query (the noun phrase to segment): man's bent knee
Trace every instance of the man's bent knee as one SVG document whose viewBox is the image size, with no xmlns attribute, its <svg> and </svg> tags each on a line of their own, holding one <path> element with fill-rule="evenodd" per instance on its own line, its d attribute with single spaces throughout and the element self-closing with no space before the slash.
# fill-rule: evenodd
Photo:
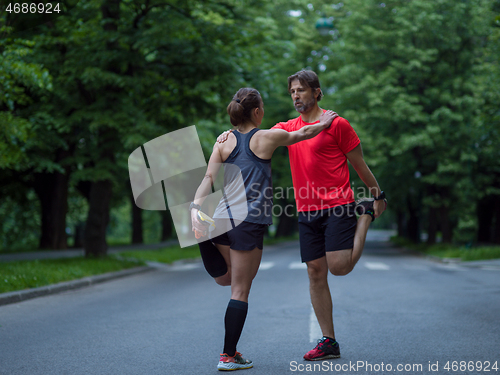
<svg viewBox="0 0 500 375">
<path fill-rule="evenodd" d="M 352 249 L 347 249 L 345 250 L 339 250 L 327 252 L 327 256 L 328 268 L 331 273 L 336 276 L 343 276 L 349 274 L 353 269 L 355 264 L 352 259 Z"/>
<path fill-rule="evenodd" d="M 344 276 L 350 273 L 353 269 L 354 268 L 350 265 L 334 265 L 336 264 L 329 266 L 329 269 L 332 274 L 336 276 Z"/>
<path fill-rule="evenodd" d="M 229 272 L 228 271 L 225 275 L 214 278 L 215 282 L 219 285 L 223 286 L 227 286 L 231 285 L 231 276 Z"/>
</svg>

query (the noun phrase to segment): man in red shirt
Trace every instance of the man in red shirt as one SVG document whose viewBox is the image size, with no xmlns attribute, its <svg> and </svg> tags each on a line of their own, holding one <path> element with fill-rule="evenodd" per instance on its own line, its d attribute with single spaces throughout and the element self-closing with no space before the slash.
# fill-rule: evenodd
<svg viewBox="0 0 500 375">
<path fill-rule="evenodd" d="M 307 360 L 319 360 L 340 357 L 339 346 L 335 339 L 332 313 L 333 309 L 331 296 L 327 279 L 328 271 L 337 276 L 346 275 L 354 268 L 362 253 L 369 225 L 374 219 L 382 214 L 386 207 L 385 195 L 381 190 L 373 174 L 365 163 L 359 138 L 347 120 L 338 116 L 329 128 L 324 130 L 314 138 L 288 146 L 290 163 L 299 219 L 300 244 L 302 261 L 306 263 L 310 282 L 311 301 L 323 335 L 317 346 L 303 357 Z M 288 86 L 295 108 L 301 115 L 297 118 L 276 124 L 273 128 L 293 131 L 310 124 L 317 123 L 324 110 L 318 106 L 322 93 L 317 75 L 312 71 L 302 70 L 288 78 Z M 350 162 L 375 199 L 364 201 L 355 208 L 353 192 L 350 186 L 347 159 Z M 354 213 L 355 209 L 360 215 L 357 221 Z"/>
<path fill-rule="evenodd" d="M 370 223 L 386 209 L 385 195 L 381 190 L 373 174 L 365 163 L 359 138 L 347 120 L 337 116 L 329 127 L 313 138 L 288 146 L 290 163 L 299 219 L 300 248 L 302 261 L 306 263 L 309 277 L 311 301 L 323 335 L 316 347 L 304 355 L 305 360 L 320 360 L 340 357 L 339 343 L 336 343 L 333 322 L 333 306 L 327 278 L 329 271 L 336 276 L 346 275 L 351 272 L 361 255 Z M 323 96 L 316 73 L 312 71 L 302 70 L 288 78 L 288 87 L 296 110 L 300 113 L 299 117 L 275 125 L 272 129 L 282 129 L 289 132 L 297 130 L 304 126 L 317 123 L 324 110 L 317 105 Z M 350 186 L 348 159 L 375 199 L 362 201 L 356 206 L 353 192 Z M 355 212 L 360 216 L 357 220 Z"/>
</svg>

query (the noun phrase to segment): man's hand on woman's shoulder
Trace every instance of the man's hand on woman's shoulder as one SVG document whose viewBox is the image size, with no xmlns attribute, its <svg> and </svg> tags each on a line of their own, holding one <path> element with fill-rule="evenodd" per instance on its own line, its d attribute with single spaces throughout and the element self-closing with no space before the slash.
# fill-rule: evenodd
<svg viewBox="0 0 500 375">
<path fill-rule="evenodd" d="M 217 143 L 223 143 L 228 140 L 229 135 L 233 130 L 234 129 L 229 129 L 231 130 L 228 130 L 219 135 L 217 139 Z"/>
</svg>

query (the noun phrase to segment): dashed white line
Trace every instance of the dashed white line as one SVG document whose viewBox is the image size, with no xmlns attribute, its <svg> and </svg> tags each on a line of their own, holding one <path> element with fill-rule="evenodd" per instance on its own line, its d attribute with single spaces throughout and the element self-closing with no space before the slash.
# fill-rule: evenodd
<svg viewBox="0 0 500 375">
<path fill-rule="evenodd" d="M 169 269 L 169 270 L 174 271 L 186 271 L 196 269 L 201 267 L 201 265 L 200 264 L 192 263 L 190 264 L 186 264 L 172 265 Z"/>
<path fill-rule="evenodd" d="M 293 262 L 289 264 L 288 268 L 291 269 L 307 269 L 307 265 L 306 263 L 298 262 Z"/>
<path fill-rule="evenodd" d="M 187 271 L 199 268 L 201 267 L 201 263 L 172 264 L 172 265 L 159 262 L 149 261 L 147 261 L 146 264 L 151 267 L 168 271 Z"/>
<path fill-rule="evenodd" d="M 261 262 L 260 267 L 259 265 L 259 270 L 267 270 L 273 267 L 274 267 L 275 263 L 276 262 Z"/>
<path fill-rule="evenodd" d="M 380 262 L 365 262 L 365 267 L 371 270 L 389 270 L 390 268 L 387 264 Z"/>
</svg>

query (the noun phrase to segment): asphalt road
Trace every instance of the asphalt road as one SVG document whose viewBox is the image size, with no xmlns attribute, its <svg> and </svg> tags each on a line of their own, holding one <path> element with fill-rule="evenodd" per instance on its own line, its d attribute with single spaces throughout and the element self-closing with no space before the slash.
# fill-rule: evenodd
<svg viewBox="0 0 500 375">
<path fill-rule="evenodd" d="M 364 254 L 352 274 L 342 277 L 329 276 L 334 302 L 334 316 L 337 339 L 340 343 L 342 358 L 323 362 L 304 362 L 302 355 L 314 346 L 321 333 L 311 314 L 306 270 L 300 262 L 297 245 L 265 249 L 262 264 L 251 291 L 248 317 L 238 347 L 244 356 L 254 360 L 254 368 L 242 372 L 255 375 L 306 373 L 365 374 L 500 374 L 500 269 L 473 268 L 438 263 L 398 251 L 383 242 L 368 242 Z M 223 341 L 223 318 L 230 295 L 229 288 L 216 285 L 198 262 L 174 268 L 166 268 L 77 290 L 0 307 L 0 374 L 72 374 L 219 374 L 216 368 Z"/>
</svg>

